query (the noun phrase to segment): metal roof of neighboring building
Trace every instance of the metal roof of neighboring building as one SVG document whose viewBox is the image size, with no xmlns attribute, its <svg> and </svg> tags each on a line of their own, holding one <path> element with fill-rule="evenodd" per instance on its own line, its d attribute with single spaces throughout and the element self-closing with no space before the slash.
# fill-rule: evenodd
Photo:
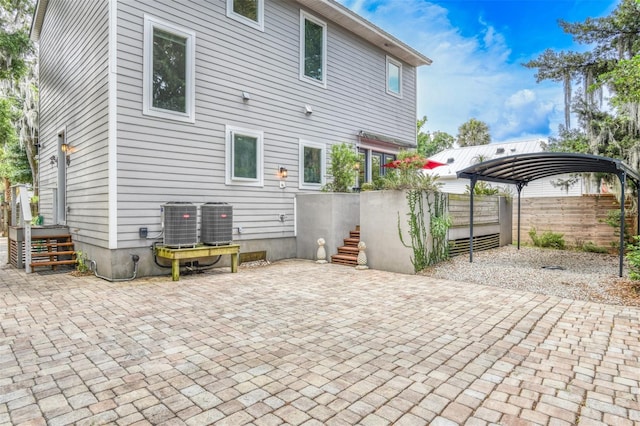
<svg viewBox="0 0 640 426">
<path fill-rule="evenodd" d="M 446 165 L 424 172 L 430 174 L 437 175 L 441 178 L 457 178 L 457 172 L 479 162 L 491 159 L 505 157 L 511 155 L 544 151 L 545 139 L 530 139 L 530 140 L 496 143 L 481 145 L 453 148 L 442 151 L 429 157 L 431 159 L 445 164 Z"/>
<path fill-rule="evenodd" d="M 640 182 L 640 174 L 618 159 L 585 154 L 572 153 L 538 152 L 507 156 L 475 164 L 457 172 L 458 178 L 464 178 L 503 183 L 526 185 L 530 181 L 556 175 L 568 173 L 579 173 L 590 172 L 615 174 L 619 176 L 623 173 L 630 179 L 636 183 Z"/>
</svg>

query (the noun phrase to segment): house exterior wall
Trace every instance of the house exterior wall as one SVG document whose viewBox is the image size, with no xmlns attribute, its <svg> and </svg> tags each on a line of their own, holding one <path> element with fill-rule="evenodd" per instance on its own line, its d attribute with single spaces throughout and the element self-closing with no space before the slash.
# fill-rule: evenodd
<svg viewBox="0 0 640 426">
<path fill-rule="evenodd" d="M 39 34 L 41 65 L 41 134 L 40 211 L 49 225 L 55 220 L 54 197 L 59 166 L 49 165 L 49 159 L 58 152 L 58 132 L 63 127 L 73 150 L 67 172 L 67 223 L 77 247 L 91 260 L 96 260 L 102 275 L 119 279 L 131 275 L 131 253 L 140 255 L 140 275 L 163 273 L 154 263 L 150 247 L 161 231 L 161 204 L 174 201 L 195 203 L 226 202 L 233 206 L 234 242 L 241 243 L 241 251 L 266 250 L 271 260 L 296 256 L 295 194 L 309 191 L 299 189 L 300 141 L 324 145 L 328 170 L 331 144 L 345 142 L 356 145 L 361 131 L 384 135 L 403 141 L 416 141 L 416 68 L 402 61 L 402 97 L 387 93 L 386 68 L 388 53 L 326 18 L 313 13 L 293 0 L 264 1 L 264 32 L 227 17 L 227 1 L 113 0 L 78 1 L 49 0 Z M 144 16 L 195 33 L 195 119 L 190 123 L 143 114 Z M 226 185 L 226 129 L 231 126 L 263 132 L 263 184 L 259 186 Z M 327 24 L 326 88 L 303 81 L 299 78 L 301 10 Z M 289 173 L 285 188 L 281 188 L 277 168 L 286 167 Z M 149 238 L 140 238 L 139 228 L 147 228 Z M 242 100 L 241 92 L 249 92 L 251 100 Z M 312 107 L 312 114 L 305 114 L 305 105 Z"/>
<path fill-rule="evenodd" d="M 52 156 L 58 157 L 58 131 L 65 129 L 67 142 L 72 148 L 66 179 L 67 191 L 67 223 L 76 242 L 90 241 L 95 244 L 106 245 L 108 231 L 107 182 L 108 100 L 108 1 L 73 2 L 58 0 L 49 0 L 47 16 L 42 28 L 40 40 L 40 95 L 39 168 L 40 212 L 44 217 L 46 226 L 54 223 L 54 192 L 58 185 L 58 167 L 63 167 L 64 158 L 58 158 L 58 165 L 51 161 Z"/>
<path fill-rule="evenodd" d="M 299 179 L 299 139 L 326 144 L 328 165 L 331 144 L 342 142 L 356 143 L 356 134 L 363 129 L 410 141 L 415 141 L 416 93 L 416 73 L 414 67 L 403 64 L 403 95 L 401 99 L 386 93 L 386 53 L 327 20 L 327 84 L 325 88 L 299 80 L 299 49 L 300 5 L 292 1 L 265 1 L 264 32 L 227 18 L 225 1 L 184 1 L 178 9 L 173 1 L 118 2 L 118 248 L 141 246 L 137 228 L 145 225 L 152 234 L 160 230 L 160 204 L 170 201 L 186 201 L 197 203 L 218 201 L 230 203 L 234 209 L 234 226 L 243 228 L 242 234 L 234 233 L 236 241 L 292 237 L 295 229 L 294 201 Z M 143 20 L 146 13 L 162 21 L 196 32 L 196 101 L 195 123 L 185 123 L 142 115 L 142 94 Z M 225 124 L 264 132 L 264 187 L 255 187 L 225 185 Z M 289 170 L 286 189 L 280 189 L 276 171 L 280 165 Z M 310 105 L 314 112 L 310 115 L 304 114 L 304 105 Z M 250 101 L 242 101 L 241 91 L 249 92 Z M 285 222 L 278 220 L 281 214 L 285 214 Z"/>
</svg>

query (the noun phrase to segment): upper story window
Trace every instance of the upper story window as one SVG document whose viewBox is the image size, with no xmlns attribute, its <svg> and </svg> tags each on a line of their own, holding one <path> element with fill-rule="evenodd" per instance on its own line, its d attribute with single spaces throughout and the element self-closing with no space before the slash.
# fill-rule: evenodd
<svg viewBox="0 0 640 426">
<path fill-rule="evenodd" d="M 234 127 L 230 126 L 226 126 L 226 185 L 233 185 L 263 186 L 263 132 L 259 131 Z"/>
<path fill-rule="evenodd" d="M 145 15 L 144 21 L 143 98 L 143 114 L 181 121 L 195 122 L 195 33 L 158 20 L 149 16 Z"/>
<path fill-rule="evenodd" d="M 326 165 L 326 148 L 324 144 L 300 140 L 299 151 L 300 178 L 299 185 L 300 189 L 313 189 L 320 190 L 325 183 Z"/>
<path fill-rule="evenodd" d="M 300 79 L 326 87 L 326 59 L 327 29 L 326 24 L 301 10 L 300 17 Z"/>
<path fill-rule="evenodd" d="M 386 89 L 387 93 L 398 96 L 402 96 L 402 64 L 398 61 L 392 58 L 387 56 L 386 59 L 386 66 L 387 82 Z"/>
<path fill-rule="evenodd" d="M 227 0 L 227 16 L 261 31 L 264 31 L 264 0 Z"/>
</svg>

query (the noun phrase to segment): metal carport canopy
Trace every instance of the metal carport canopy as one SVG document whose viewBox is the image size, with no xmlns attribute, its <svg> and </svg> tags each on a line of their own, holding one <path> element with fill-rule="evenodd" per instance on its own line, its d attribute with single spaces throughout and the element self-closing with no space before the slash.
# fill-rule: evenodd
<svg viewBox="0 0 640 426">
<path fill-rule="evenodd" d="M 520 246 L 520 201 L 522 188 L 532 181 L 551 176 L 569 173 L 608 173 L 617 175 L 621 183 L 621 199 L 625 198 L 625 188 L 627 179 L 633 181 L 637 188 L 640 181 L 640 174 L 618 159 L 586 154 L 549 152 L 519 154 L 498 158 L 476 164 L 457 172 L 457 177 L 470 179 L 470 205 L 470 262 L 473 262 L 473 219 L 474 187 L 478 180 L 510 184 L 514 184 L 518 192 L 518 250 Z M 624 230 L 625 224 L 624 206 L 621 202 L 620 225 L 619 275 L 622 276 L 624 245 Z M 640 205 L 640 191 L 638 191 L 638 205 Z M 640 229 L 640 214 L 638 220 L 638 229 Z"/>
</svg>

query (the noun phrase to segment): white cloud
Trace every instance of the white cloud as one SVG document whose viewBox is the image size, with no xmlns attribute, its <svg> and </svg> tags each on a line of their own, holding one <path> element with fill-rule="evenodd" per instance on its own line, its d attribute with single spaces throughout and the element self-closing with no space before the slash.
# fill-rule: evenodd
<svg viewBox="0 0 640 426">
<path fill-rule="evenodd" d="M 364 0 L 340 0 L 346 5 L 433 60 L 433 65 L 421 67 L 418 72 L 418 116 L 428 115 L 427 129 L 440 130 L 456 135 L 459 126 L 471 118 L 482 120 L 489 125 L 493 139 L 497 141 L 526 136 L 546 136 L 555 131 L 561 117 L 558 109 L 562 101 L 556 86 L 535 83 L 534 71 L 508 61 L 512 52 L 505 37 L 495 27 L 478 17 L 478 21 L 482 26 L 481 32 L 473 37 L 464 36 L 460 30 L 451 24 L 446 8 L 421 0 L 379 0 L 371 8 L 372 2 Z"/>
</svg>

